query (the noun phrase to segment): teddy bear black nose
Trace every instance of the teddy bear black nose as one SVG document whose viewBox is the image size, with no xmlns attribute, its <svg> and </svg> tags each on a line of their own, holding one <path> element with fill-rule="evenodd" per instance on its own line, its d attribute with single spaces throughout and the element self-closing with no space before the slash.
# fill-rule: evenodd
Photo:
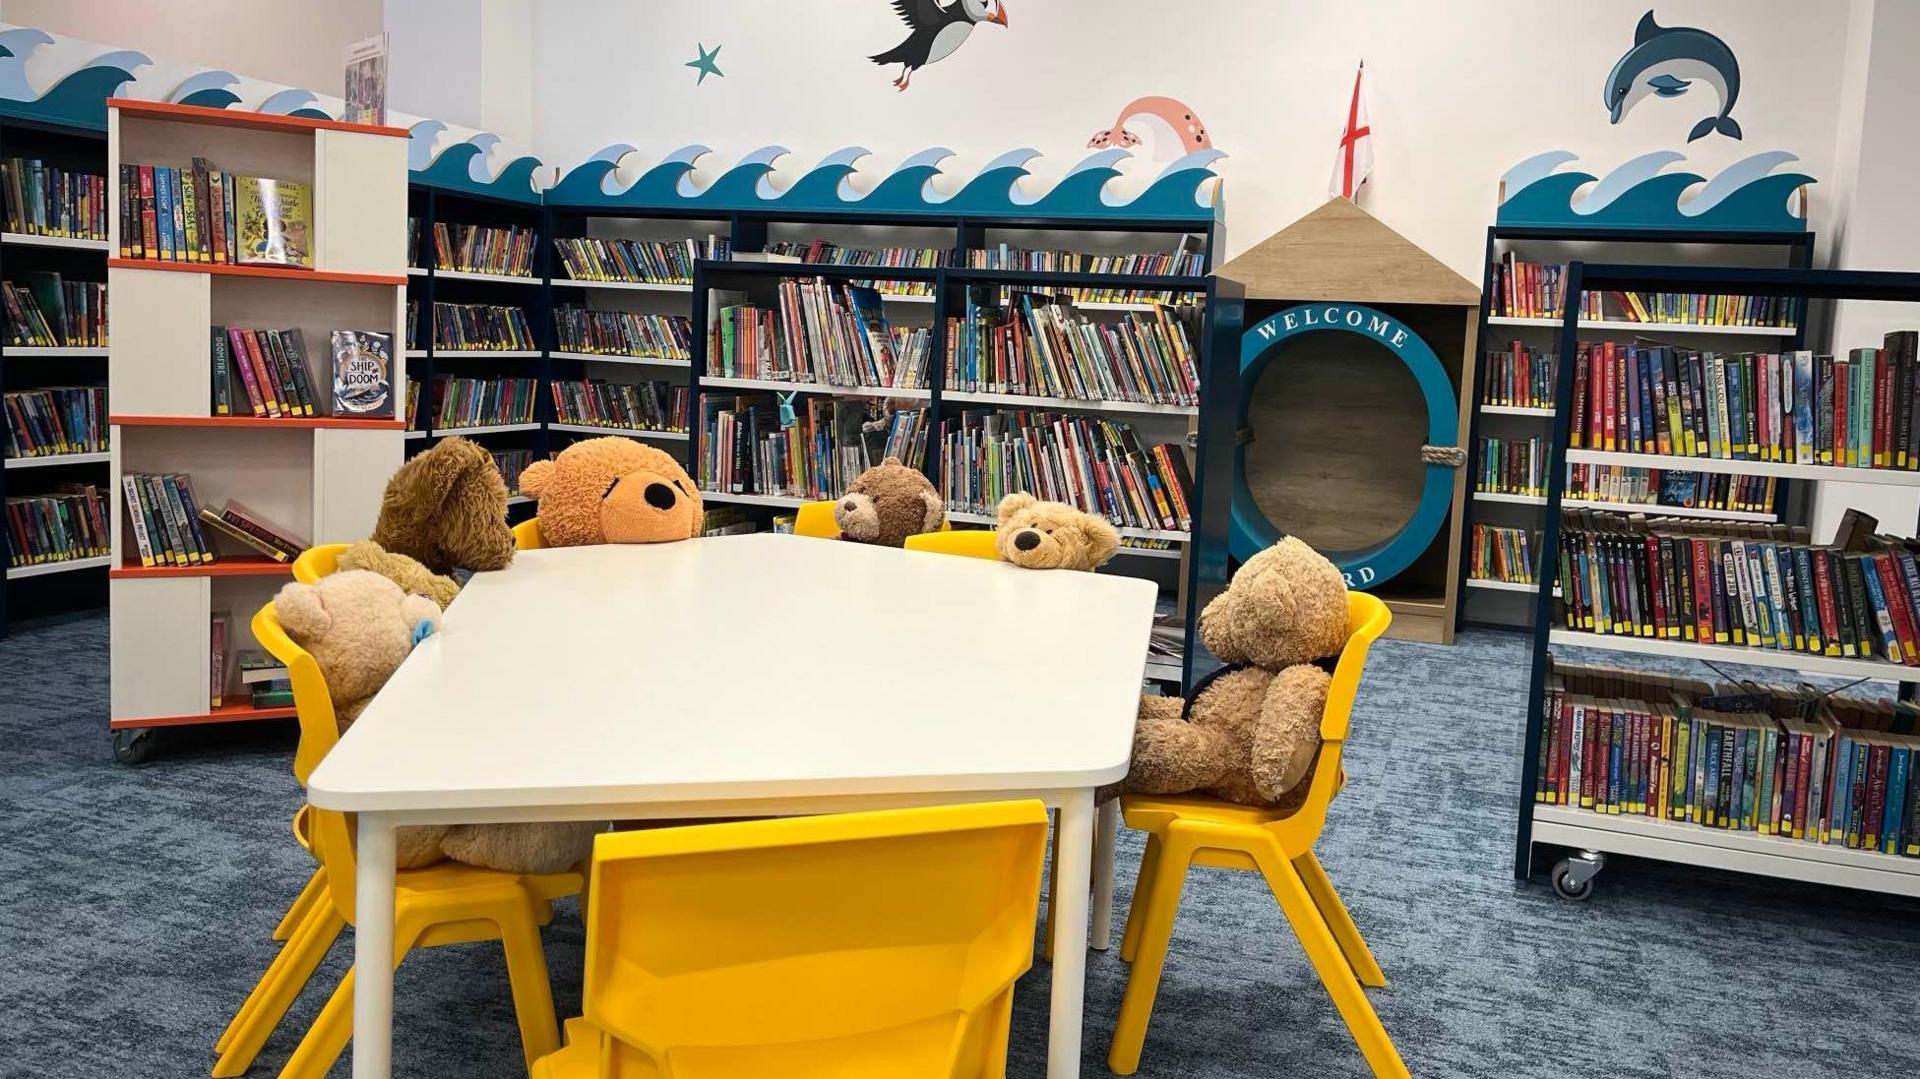
<svg viewBox="0 0 1920 1079">
<path fill-rule="evenodd" d="M 857 504 L 852 498 L 844 500 L 841 504 L 841 508 L 847 512 L 852 513 L 857 511 Z"/>
<path fill-rule="evenodd" d="M 663 483 L 651 483 L 644 490 L 645 501 L 650 505 L 661 510 L 671 509 L 676 504 L 676 495 L 671 487 Z"/>
<path fill-rule="evenodd" d="M 1014 546 L 1020 551 L 1029 551 L 1040 545 L 1041 538 L 1037 532 L 1030 530 L 1026 530 L 1017 534 L 1014 540 Z"/>
</svg>

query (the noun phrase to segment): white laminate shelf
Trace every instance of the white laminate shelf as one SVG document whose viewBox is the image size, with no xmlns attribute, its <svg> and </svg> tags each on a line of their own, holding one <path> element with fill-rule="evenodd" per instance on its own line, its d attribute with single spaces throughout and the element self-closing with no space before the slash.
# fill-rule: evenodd
<svg viewBox="0 0 1920 1079">
<path fill-rule="evenodd" d="M 1693 323 L 1642 322 L 1625 320 L 1579 320 L 1579 329 L 1616 332 L 1632 332 L 1652 334 L 1671 333 L 1779 337 L 1790 337 L 1799 332 L 1797 327 L 1742 326 Z M 1500 316 L 1490 316 L 1487 321 L 1489 326 L 1558 328 L 1562 325 L 1561 319 Z"/>
<path fill-rule="evenodd" d="M 406 430 L 403 436 L 405 440 L 423 439 L 429 437 L 429 432 L 420 430 Z"/>
<path fill-rule="evenodd" d="M 49 562 L 25 566 L 9 567 L 5 573 L 8 580 L 107 567 L 113 563 L 113 557 L 109 555 Z"/>
<path fill-rule="evenodd" d="M 700 380 L 701 389 L 731 389 L 773 392 L 796 392 L 837 396 L 854 396 L 888 398 L 931 399 L 931 390 L 859 386 L 845 386 L 770 380 L 707 377 Z"/>
<path fill-rule="evenodd" d="M 9 246 L 22 246 L 94 251 L 104 254 L 109 251 L 107 240 L 51 236 L 27 233 L 5 232 L 0 234 L 0 243 Z"/>
<path fill-rule="evenodd" d="M 472 271 L 446 270 L 435 270 L 433 276 L 438 280 L 445 280 L 496 283 L 537 286 L 543 283 L 543 279 L 535 276 L 503 274 Z"/>
<path fill-rule="evenodd" d="M 686 441 L 690 437 L 686 431 L 675 431 L 602 426 L 568 423 L 548 423 L 547 428 L 551 431 L 577 434 L 610 435 L 652 439 Z"/>
<path fill-rule="evenodd" d="M 407 270 L 407 275 L 411 277 L 423 277 L 428 274 L 428 270 L 424 267 L 410 266 Z"/>
<path fill-rule="evenodd" d="M 703 489 L 699 492 L 703 501 L 708 502 L 766 506 L 777 508 L 795 508 L 811 500 L 792 496 L 787 496 L 720 492 Z"/>
<path fill-rule="evenodd" d="M 1652 516 L 1668 516 L 1710 520 L 1723 520 L 1762 523 L 1775 523 L 1778 515 L 1767 512 L 1673 506 L 1660 504 L 1563 497 L 1562 507 L 1568 509 L 1590 509 L 1629 513 L 1642 513 Z M 1472 496 L 1476 502 L 1502 503 L 1535 506 L 1545 506 L 1545 496 L 1483 492 L 1474 492 Z"/>
<path fill-rule="evenodd" d="M 547 354 L 551 359 L 589 362 L 689 369 L 692 361 L 687 358 L 650 357 L 564 351 L 552 351 Z"/>
<path fill-rule="evenodd" d="M 944 391 L 942 397 L 943 402 L 992 404 L 1017 407 L 1129 414 L 1197 415 L 1197 406 L 1147 403 L 1107 400 L 1088 400 L 968 391 Z"/>
<path fill-rule="evenodd" d="M 456 427 L 436 426 L 432 432 L 435 436 L 466 436 L 531 431 L 539 430 L 542 425 L 536 422 L 528 422 Z"/>
<path fill-rule="evenodd" d="M 1117 531 L 1123 537 L 1146 539 L 1165 540 L 1184 543 L 1190 539 L 1189 533 L 1182 531 L 1125 527 L 1118 527 Z M 997 518 L 991 514 L 948 510 L 946 514 L 948 520 L 957 523 L 986 524 L 990 525 L 997 524 Z"/>
<path fill-rule="evenodd" d="M 35 456 L 10 457 L 5 460 L 4 467 L 8 469 L 17 469 L 103 463 L 107 462 L 112 458 L 109 452 L 102 451 Z"/>
<path fill-rule="evenodd" d="M 1859 468 L 1763 461 L 1618 452 L 1587 449 L 1568 449 L 1567 460 L 1569 464 L 1589 464 L 1779 477 L 1787 479 L 1825 481 L 1894 486 L 1920 487 L 1920 472 L 1878 468 Z"/>
<path fill-rule="evenodd" d="M 106 358 L 109 350 L 104 346 L 15 346 L 9 345 L 5 347 L 5 355 L 10 358 Z"/>
<path fill-rule="evenodd" d="M 1798 652 L 1725 644 L 1704 644 L 1679 640 L 1606 634 L 1555 628 L 1549 632 L 1549 647 L 1574 647 L 1681 658 L 1713 663 L 1748 665 L 1826 675 L 1900 682 L 1920 682 L 1920 667 L 1903 666 L 1877 659 L 1818 656 Z"/>
<path fill-rule="evenodd" d="M 1533 582 L 1521 582 L 1468 577 L 1465 582 L 1468 587 L 1474 589 L 1534 594 L 1537 590 L 1537 584 Z M 1557 585 L 1554 590 L 1554 595 L 1560 594 Z"/>
<path fill-rule="evenodd" d="M 1478 410 L 1484 415 L 1497 415 L 1545 418 L 1551 418 L 1555 412 L 1552 408 L 1482 404 Z"/>
</svg>

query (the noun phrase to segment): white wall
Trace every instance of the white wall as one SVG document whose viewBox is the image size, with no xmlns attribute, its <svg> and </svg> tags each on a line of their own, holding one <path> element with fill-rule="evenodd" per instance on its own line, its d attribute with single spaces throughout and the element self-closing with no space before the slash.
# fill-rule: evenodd
<svg viewBox="0 0 1920 1079">
<path fill-rule="evenodd" d="M 386 0 L 385 25 L 390 37 L 389 108 L 469 127 L 481 128 L 481 63 L 482 25 L 479 0 Z"/>
<path fill-rule="evenodd" d="M 534 29 L 534 144 L 543 159 L 565 166 L 612 142 L 631 142 L 652 158 L 689 142 L 715 147 L 707 166 L 722 171 L 748 150 L 773 142 L 793 150 L 782 169 L 803 172 L 831 150 L 858 144 L 876 152 L 867 166 L 884 173 L 910 153 L 939 144 L 959 152 L 948 173 L 964 181 L 991 155 L 1027 144 L 1048 153 L 1034 170 L 1051 177 L 1085 156 L 1088 136 L 1113 124 L 1121 107 L 1138 96 L 1163 93 L 1191 105 L 1224 152 L 1230 255 L 1322 203 L 1356 63 L 1365 53 L 1378 168 L 1362 205 L 1474 280 L 1501 173 L 1524 157 L 1547 149 L 1575 149 L 1595 173 L 1652 149 L 1685 149 L 1704 175 L 1760 149 L 1786 149 L 1801 155 L 1803 170 L 1823 179 L 1831 173 L 1847 26 L 1846 9 L 1789 0 L 1696 0 L 1658 5 L 1661 23 L 1711 28 L 1734 48 L 1746 79 L 1733 114 L 1745 130 L 1741 143 L 1713 135 L 1687 147 L 1686 130 L 1712 110 L 1711 90 L 1646 101 L 1614 127 L 1601 106 L 1602 82 L 1630 41 L 1646 0 L 1544 5 L 1530 0 L 1351 0 L 1345 3 L 1255 3 L 1232 0 L 1007 0 L 1008 28 L 983 24 L 957 53 L 918 72 L 904 94 L 865 55 L 893 47 L 907 32 L 884 0 L 716 3 L 711 0 L 544 0 Z M 721 77 L 695 85 L 695 44 L 720 45 Z M 1812 192 L 1816 228 L 1830 215 L 1830 191 L 1822 184 Z M 1158 165 L 1136 161 L 1129 166 L 1150 176 Z"/>
</svg>

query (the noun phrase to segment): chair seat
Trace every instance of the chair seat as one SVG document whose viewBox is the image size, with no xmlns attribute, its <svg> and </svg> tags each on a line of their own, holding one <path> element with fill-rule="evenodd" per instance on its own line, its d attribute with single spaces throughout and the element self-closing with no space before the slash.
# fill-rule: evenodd
<svg viewBox="0 0 1920 1079">
<path fill-rule="evenodd" d="M 503 886 L 522 886 L 537 899 L 545 901 L 578 894 L 584 886 L 584 875 L 576 871 L 548 874 L 514 874 L 452 862 L 442 862 L 427 867 L 399 871 L 396 876 L 397 890 L 413 894 L 414 898 L 430 902 L 446 898 L 466 898 L 449 893 L 462 893 Z"/>
</svg>

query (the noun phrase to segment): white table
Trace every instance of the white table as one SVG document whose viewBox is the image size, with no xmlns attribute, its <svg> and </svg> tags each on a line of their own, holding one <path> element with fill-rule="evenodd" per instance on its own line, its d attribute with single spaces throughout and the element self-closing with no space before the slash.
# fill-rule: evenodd
<svg viewBox="0 0 1920 1079">
<path fill-rule="evenodd" d="M 1151 581 L 1068 572 L 1034 572 L 988 561 L 762 533 L 669 544 L 521 551 L 507 570 L 478 575 L 310 778 L 308 797 L 318 807 L 359 813 L 353 1072 L 358 1079 L 387 1079 L 391 1066 L 394 828 L 409 823 L 781 815 L 1031 797 L 1060 810 L 1048 1076 L 1079 1076 L 1089 899 L 1095 788 L 1125 775 L 1156 591 Z"/>
</svg>

